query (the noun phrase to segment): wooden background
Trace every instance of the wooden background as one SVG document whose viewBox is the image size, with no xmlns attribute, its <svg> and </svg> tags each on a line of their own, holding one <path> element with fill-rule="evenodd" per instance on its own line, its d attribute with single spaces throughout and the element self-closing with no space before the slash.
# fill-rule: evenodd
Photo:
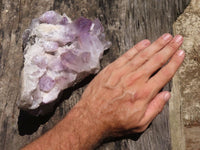
<svg viewBox="0 0 200 150">
<path fill-rule="evenodd" d="M 92 19 L 95 18 L 99 18 L 105 27 L 108 39 L 113 43 L 112 47 L 105 54 L 101 62 L 102 68 L 117 58 L 123 53 L 130 48 L 137 42 L 143 39 L 147 38 L 153 41 L 166 31 L 172 33 L 172 25 L 176 18 L 181 14 L 188 4 L 190 0 L 80 0 L 7 0 L 0 0 L 0 150 L 17 150 L 24 146 L 43 134 L 50 129 L 67 114 L 67 113 L 78 101 L 84 89 L 84 88 L 92 77 L 89 78 L 80 84 L 66 91 L 62 98 L 64 100 L 59 104 L 54 113 L 47 116 L 38 118 L 29 116 L 28 114 L 19 110 L 17 106 L 17 100 L 19 99 L 20 89 L 19 81 L 20 77 L 20 72 L 23 64 L 22 41 L 22 32 L 29 26 L 31 19 L 36 18 L 44 12 L 48 10 L 55 10 L 60 13 L 65 13 L 72 18 L 76 18 L 80 16 L 84 16 Z M 138 150 L 166 150 L 171 149 L 169 128 L 168 121 L 168 106 L 166 106 L 163 112 L 154 120 L 149 129 L 145 132 L 136 140 L 135 134 L 131 137 L 107 142 L 99 147 L 100 150 L 127 150 L 131 149 Z M 169 84 L 164 88 L 170 89 L 171 85 Z"/>
</svg>

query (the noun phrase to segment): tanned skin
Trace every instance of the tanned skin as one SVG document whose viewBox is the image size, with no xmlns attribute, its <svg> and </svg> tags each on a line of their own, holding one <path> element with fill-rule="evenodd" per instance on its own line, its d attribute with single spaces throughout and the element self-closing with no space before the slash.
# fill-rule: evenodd
<svg viewBox="0 0 200 150">
<path fill-rule="evenodd" d="M 122 136 L 129 134 L 143 132 L 157 115 L 161 112 L 164 106 L 170 97 L 170 93 L 167 91 L 159 92 L 170 80 L 180 66 L 184 59 L 185 52 L 179 49 L 183 41 L 182 36 L 178 35 L 174 37 L 167 32 L 151 44 L 149 40 L 144 40 L 138 43 L 115 61 L 102 70 L 90 83 L 84 92 L 79 102 L 75 106 L 67 115 L 63 120 L 59 122 L 56 126 L 41 137 L 25 147 L 23 150 L 87 150 L 94 149 L 102 140 L 111 136 L 116 137 Z M 155 74 L 154 74 L 160 67 L 161 69 Z"/>
</svg>

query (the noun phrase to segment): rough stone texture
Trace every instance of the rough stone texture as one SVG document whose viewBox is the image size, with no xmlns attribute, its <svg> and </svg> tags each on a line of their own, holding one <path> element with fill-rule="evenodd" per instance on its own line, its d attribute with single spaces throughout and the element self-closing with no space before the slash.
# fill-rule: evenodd
<svg viewBox="0 0 200 150">
<path fill-rule="evenodd" d="M 91 19 L 99 18 L 106 30 L 106 34 L 112 43 L 112 47 L 105 54 L 101 62 L 101 66 L 102 68 L 114 60 L 140 40 L 147 38 L 153 41 L 163 33 L 168 32 L 172 33 L 172 25 L 179 14 L 183 12 L 187 5 L 189 0 L 117 0 L 33 0 L 0 0 L 0 85 L 0 150 L 17 150 L 24 146 L 43 134 L 50 129 L 65 116 L 70 109 L 77 103 L 85 87 L 92 77 L 88 78 L 76 86 L 65 91 L 61 98 L 62 101 L 52 115 L 38 118 L 30 116 L 17 108 L 16 102 L 19 98 L 19 86 L 20 72 L 23 65 L 22 38 L 22 33 L 29 25 L 32 19 L 37 17 L 48 10 L 55 10 L 60 13 L 66 13 L 70 18 L 74 19 L 81 15 Z M 170 150 L 170 139 L 168 121 L 168 106 L 166 106 L 164 110 L 153 122 L 147 131 L 136 140 L 135 136 L 128 137 L 105 143 L 98 149 L 105 150 Z M 170 84 L 165 88 L 170 90 Z"/>
<path fill-rule="evenodd" d="M 173 96 L 170 102 L 171 118 L 172 132 L 172 141 L 175 143 L 172 143 L 174 149 L 180 149 L 184 150 L 185 148 L 188 150 L 200 149 L 200 131 L 199 133 L 200 125 L 200 0 L 192 0 L 189 6 L 185 9 L 184 13 L 180 16 L 174 24 L 174 33 L 183 35 L 184 40 L 183 44 L 181 48 L 186 51 L 186 57 L 182 66 L 176 75 L 173 80 Z"/>
</svg>

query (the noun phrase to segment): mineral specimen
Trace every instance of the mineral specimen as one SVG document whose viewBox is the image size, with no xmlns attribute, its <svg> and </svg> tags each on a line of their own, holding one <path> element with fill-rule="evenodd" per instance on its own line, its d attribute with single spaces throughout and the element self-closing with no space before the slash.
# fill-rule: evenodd
<svg viewBox="0 0 200 150">
<path fill-rule="evenodd" d="M 104 29 L 99 20 L 97 19 L 93 21 L 82 17 L 72 22 L 71 19 L 64 14 L 63 16 L 53 11 L 49 11 L 38 17 L 40 18 L 33 19 L 29 29 L 26 29 L 23 35 L 24 62 L 24 66 L 21 75 L 21 98 L 19 102 L 19 107 L 26 110 L 31 110 L 36 109 L 43 105 L 50 103 L 56 100 L 59 94 L 62 90 L 72 86 L 88 75 L 99 71 L 99 61 L 102 57 L 103 52 L 110 47 L 111 43 L 105 39 Z"/>
</svg>

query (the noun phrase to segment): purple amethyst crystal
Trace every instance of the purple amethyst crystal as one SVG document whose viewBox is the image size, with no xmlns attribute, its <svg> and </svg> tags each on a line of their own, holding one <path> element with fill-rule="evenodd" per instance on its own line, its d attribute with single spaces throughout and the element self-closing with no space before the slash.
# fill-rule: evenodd
<svg viewBox="0 0 200 150">
<path fill-rule="evenodd" d="M 55 81 L 50 77 L 45 75 L 43 76 L 39 79 L 39 88 L 41 91 L 48 92 L 55 86 Z"/>
<path fill-rule="evenodd" d="M 47 104 L 55 101 L 61 91 L 75 84 L 87 75 L 98 72 L 100 68 L 99 63 L 104 51 L 105 50 L 110 47 L 111 43 L 106 41 L 103 27 L 98 19 L 93 21 L 82 17 L 74 21 L 65 15 L 62 16 L 53 11 L 49 11 L 42 14 L 39 18 L 33 19 L 29 29 L 25 30 L 23 37 L 24 59 L 24 67 L 22 71 L 21 78 L 22 87 L 21 92 L 21 98 L 19 102 L 20 109 L 29 110 L 39 109 L 41 105 Z"/>
</svg>

